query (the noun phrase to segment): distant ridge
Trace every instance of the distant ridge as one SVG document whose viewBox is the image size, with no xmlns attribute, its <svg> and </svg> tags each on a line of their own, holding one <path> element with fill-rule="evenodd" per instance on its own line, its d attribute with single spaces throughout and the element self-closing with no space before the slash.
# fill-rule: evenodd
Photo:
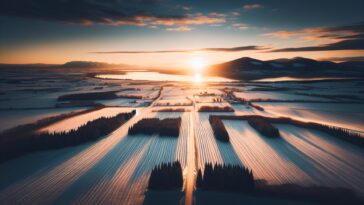
<svg viewBox="0 0 364 205">
<path fill-rule="evenodd" d="M 112 64 L 103 62 L 85 61 L 70 61 L 63 64 L 44 64 L 40 63 L 28 64 L 0 64 L 0 68 L 73 68 L 83 69 L 94 68 L 120 68 L 129 69 L 138 68 L 135 66 L 124 64 Z"/>
<path fill-rule="evenodd" d="M 247 57 L 237 59 L 224 63 L 213 65 L 208 69 L 210 74 L 215 74 L 236 79 L 252 80 L 264 78 L 279 77 L 326 77 L 357 77 L 364 78 L 364 62 L 357 61 L 353 62 L 348 62 L 336 63 L 329 61 L 319 61 L 307 58 L 299 57 L 292 58 L 290 59 L 286 58 L 264 61 Z"/>
</svg>

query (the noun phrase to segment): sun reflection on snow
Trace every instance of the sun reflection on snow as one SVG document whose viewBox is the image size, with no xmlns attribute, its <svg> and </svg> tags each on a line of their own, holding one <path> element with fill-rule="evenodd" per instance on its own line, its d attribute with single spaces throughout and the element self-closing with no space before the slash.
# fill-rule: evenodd
<svg viewBox="0 0 364 205">
<path fill-rule="evenodd" d="M 197 83 L 201 83 L 202 82 L 202 78 L 200 73 L 196 73 L 194 77 L 194 82 Z"/>
</svg>

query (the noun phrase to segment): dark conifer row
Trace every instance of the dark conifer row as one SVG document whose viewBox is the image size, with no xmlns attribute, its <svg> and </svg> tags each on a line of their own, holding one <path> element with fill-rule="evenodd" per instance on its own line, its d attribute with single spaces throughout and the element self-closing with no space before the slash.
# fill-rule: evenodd
<svg viewBox="0 0 364 205">
<path fill-rule="evenodd" d="M 201 170 L 198 171 L 196 186 L 201 189 L 208 190 L 212 190 L 242 192 L 252 192 L 255 185 L 254 181 L 254 177 L 252 171 L 246 168 L 244 168 L 238 165 L 213 165 L 208 162 L 205 166 L 204 172 L 203 176 Z"/>
<path fill-rule="evenodd" d="M 260 111 L 264 111 L 264 108 L 258 105 L 254 104 L 250 102 L 248 102 L 248 106 L 249 105 L 254 108 Z"/>
<path fill-rule="evenodd" d="M 61 148 L 78 145 L 87 142 L 95 140 L 110 133 L 119 127 L 133 116 L 136 114 L 134 109 L 131 113 L 121 113 L 116 116 L 107 118 L 103 117 L 97 119 L 93 121 L 90 121 L 76 129 L 70 130 L 70 131 L 50 133 L 46 132 L 39 133 L 33 132 L 18 137 L 14 136 L 14 138 L 9 137 L 7 138 L 1 138 L 0 149 L 0 162 L 31 152 L 43 150 L 47 150 Z"/>
<path fill-rule="evenodd" d="M 108 91 L 104 92 L 95 92 L 81 93 L 69 94 L 63 95 L 58 97 L 58 101 L 62 101 L 79 100 L 97 100 L 110 99 L 114 99 L 118 98 L 118 95 L 115 93 L 119 91 Z"/>
<path fill-rule="evenodd" d="M 232 107 L 228 106 L 221 107 L 219 106 L 201 106 L 198 111 L 201 112 L 234 112 L 234 109 Z"/>
<path fill-rule="evenodd" d="M 220 141 L 225 142 L 229 142 L 229 137 L 228 132 L 227 132 L 225 127 L 222 121 L 219 117 L 209 116 L 209 121 L 213 131 L 215 138 Z"/>
<path fill-rule="evenodd" d="M 248 122 L 251 127 L 252 127 L 262 135 L 267 137 L 274 138 L 280 137 L 280 135 L 279 130 L 275 127 L 269 122 L 263 118 L 250 118 L 252 119 L 248 119 Z"/>
<path fill-rule="evenodd" d="M 129 128 L 128 133 L 130 135 L 144 134 L 147 135 L 159 134 L 159 136 L 166 137 L 178 137 L 181 125 L 181 119 L 180 117 L 178 118 L 168 118 L 161 120 L 157 118 L 151 118 L 143 119 L 138 122 Z"/>
<path fill-rule="evenodd" d="M 22 135 L 29 134 L 29 132 L 33 132 L 37 130 L 52 124 L 59 121 L 72 117 L 84 114 L 102 109 L 105 106 L 99 106 L 97 107 L 96 107 L 81 111 L 77 112 L 71 112 L 58 115 L 44 118 L 32 123 L 25 124 L 14 127 L 6 130 L 1 133 L 0 134 L 0 140 L 6 138 L 16 138 Z"/>
<path fill-rule="evenodd" d="M 341 128 L 333 126 L 327 125 L 311 122 L 305 122 L 285 117 L 275 118 L 267 117 L 256 115 L 233 116 L 221 115 L 213 115 L 209 117 L 217 118 L 229 120 L 243 120 L 258 119 L 262 119 L 270 123 L 283 124 L 288 124 L 304 128 L 310 129 L 314 129 L 328 134 L 332 136 L 348 142 L 361 147 L 364 148 L 364 137 L 360 134 L 344 128 Z"/>
<path fill-rule="evenodd" d="M 181 189 L 183 185 L 183 180 L 182 169 L 181 165 L 178 160 L 174 162 L 170 163 L 163 163 L 159 165 L 158 165 L 154 168 L 153 169 L 149 180 L 148 189 L 160 190 L 161 189 L 167 189 L 176 188 Z"/>
</svg>

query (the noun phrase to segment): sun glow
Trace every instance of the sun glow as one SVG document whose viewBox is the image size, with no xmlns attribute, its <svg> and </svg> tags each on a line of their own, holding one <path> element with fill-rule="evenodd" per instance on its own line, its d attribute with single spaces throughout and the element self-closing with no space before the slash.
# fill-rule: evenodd
<svg viewBox="0 0 364 205">
<path fill-rule="evenodd" d="M 206 67 L 207 63 L 205 59 L 199 58 L 194 58 L 196 59 L 192 59 L 189 61 L 191 68 L 197 72 L 201 71 L 202 70 Z"/>
</svg>

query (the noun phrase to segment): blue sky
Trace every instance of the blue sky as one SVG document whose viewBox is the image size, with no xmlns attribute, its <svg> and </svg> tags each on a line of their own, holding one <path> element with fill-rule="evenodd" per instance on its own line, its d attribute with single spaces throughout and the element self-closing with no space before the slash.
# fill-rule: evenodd
<svg viewBox="0 0 364 205">
<path fill-rule="evenodd" d="M 2 0 L 0 6 L 0 46 L 1 52 L 0 63 L 61 63 L 72 60 L 102 61 L 146 66 L 183 67 L 190 58 L 204 58 L 211 64 L 246 56 L 265 59 L 300 56 L 315 58 L 329 58 L 363 56 L 364 44 L 364 1 L 356 0 L 337 1 L 292 0 L 270 1 L 266 0 L 246 1 L 228 1 L 214 0 L 210 1 L 134 0 L 56 0 L 52 1 L 44 0 Z"/>
</svg>

